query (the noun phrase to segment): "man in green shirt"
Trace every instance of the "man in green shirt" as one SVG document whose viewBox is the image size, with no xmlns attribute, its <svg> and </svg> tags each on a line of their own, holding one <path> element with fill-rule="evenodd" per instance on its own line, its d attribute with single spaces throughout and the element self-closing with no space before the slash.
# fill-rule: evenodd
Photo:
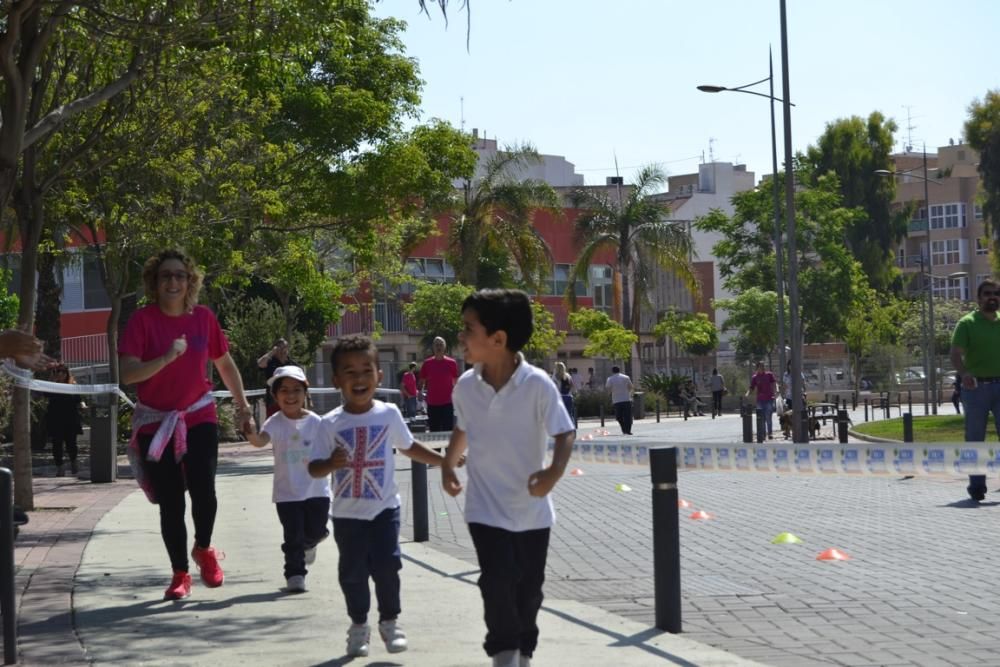
<svg viewBox="0 0 1000 667">
<path fill-rule="evenodd" d="M 1000 282 L 985 279 L 977 288 L 978 309 L 961 318 L 956 325 L 952 338 L 950 359 L 961 382 L 961 397 L 965 414 L 965 442 L 981 442 L 985 440 L 988 415 L 992 411 L 996 430 L 1000 437 L 1000 321 L 997 316 L 1000 305 Z M 980 501 L 984 499 L 986 491 L 986 475 L 970 475 L 968 493 L 973 500 Z"/>
</svg>

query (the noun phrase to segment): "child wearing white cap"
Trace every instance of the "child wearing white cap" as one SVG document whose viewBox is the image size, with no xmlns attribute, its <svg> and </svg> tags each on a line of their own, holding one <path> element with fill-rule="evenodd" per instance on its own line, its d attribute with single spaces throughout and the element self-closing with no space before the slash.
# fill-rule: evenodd
<svg viewBox="0 0 1000 667">
<path fill-rule="evenodd" d="M 264 447 L 271 442 L 274 459 L 273 498 L 283 528 L 284 538 L 282 549 L 285 557 L 284 574 L 289 592 L 304 592 L 307 565 L 314 563 L 317 545 L 329 535 L 330 484 L 328 478 L 312 478 L 308 471 L 308 462 L 314 458 L 322 418 L 305 408 L 309 381 L 299 366 L 282 366 L 266 381 L 279 410 L 266 420 L 257 434 L 252 427 L 244 434 L 254 447 Z"/>
</svg>

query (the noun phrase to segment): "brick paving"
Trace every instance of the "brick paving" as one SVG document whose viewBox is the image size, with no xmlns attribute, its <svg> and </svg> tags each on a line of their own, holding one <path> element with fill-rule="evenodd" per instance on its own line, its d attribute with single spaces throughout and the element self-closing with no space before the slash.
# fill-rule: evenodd
<svg viewBox="0 0 1000 667">
<path fill-rule="evenodd" d="M 996 663 L 1000 634 L 995 622 L 1000 606 L 989 585 L 1000 558 L 1000 535 L 993 529 L 1000 511 L 1000 492 L 977 507 L 966 501 L 963 480 L 838 477 L 681 471 L 680 495 L 716 518 L 700 523 L 681 516 L 682 590 L 685 637 L 778 667 L 822 665 L 959 665 Z M 651 490 L 647 469 L 627 466 L 576 462 L 586 475 L 562 479 L 555 495 L 559 522 L 553 534 L 546 588 L 548 598 L 580 601 L 652 626 L 654 617 L 652 579 Z M 103 485 L 66 478 L 36 477 L 36 508 L 16 543 L 21 665 L 90 664 L 73 628 L 73 578 L 88 540 L 99 518 L 135 488 L 131 479 Z M 474 574 L 475 558 L 461 512 L 461 500 L 444 495 L 432 469 L 429 482 L 431 547 L 468 562 Z M 633 441 L 662 442 L 733 439 L 740 422 L 728 419 L 638 423 Z M 814 555 L 828 547 L 838 547 L 854 557 L 850 562 L 817 562 Z M 805 541 L 798 545 L 772 545 L 769 540 L 783 530 L 793 532 Z M 225 448 L 223 458 L 258 453 L 247 446 Z M 404 537 L 413 536 L 409 504 L 405 503 Z M 404 462 L 400 474 L 404 499 L 410 493 Z M 633 489 L 628 494 L 614 490 L 622 482 Z"/>
</svg>

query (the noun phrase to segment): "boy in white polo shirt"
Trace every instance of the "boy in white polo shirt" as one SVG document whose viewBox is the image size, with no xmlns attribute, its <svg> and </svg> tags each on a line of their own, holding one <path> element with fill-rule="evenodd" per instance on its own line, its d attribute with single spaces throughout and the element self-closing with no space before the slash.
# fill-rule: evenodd
<svg viewBox="0 0 1000 667">
<path fill-rule="evenodd" d="M 545 372 L 527 363 L 520 352 L 533 333 L 532 312 L 528 296 L 520 290 L 481 290 L 468 297 L 462 305 L 463 331 L 458 335 L 467 361 L 476 364 L 459 378 L 453 394 L 456 420 L 441 473 L 445 491 L 455 497 L 463 487 L 455 472 L 464 451 L 469 448 L 465 514 L 480 566 L 479 587 L 483 598 L 487 633 L 484 647 L 496 667 L 526 667 L 539 640 L 536 620 L 543 598 L 542 588 L 550 531 L 556 517 L 549 493 L 562 475 L 572 452 L 575 429 L 558 391 Z M 548 436 L 555 439 L 552 464 L 544 466 Z"/>
</svg>

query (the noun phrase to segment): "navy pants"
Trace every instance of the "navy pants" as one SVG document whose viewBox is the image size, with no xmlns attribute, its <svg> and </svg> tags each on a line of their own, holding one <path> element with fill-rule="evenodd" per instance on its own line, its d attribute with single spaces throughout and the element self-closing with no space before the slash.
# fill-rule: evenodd
<svg viewBox="0 0 1000 667">
<path fill-rule="evenodd" d="M 537 616 L 543 600 L 543 585 L 550 532 L 549 528 L 519 532 L 515 532 L 479 523 L 470 523 L 469 528 L 476 552 L 480 568 L 478 584 L 483 600 L 487 635 L 483 646 L 489 657 L 508 650 L 516 650 L 529 658 L 538 644 Z"/>
<path fill-rule="evenodd" d="M 153 435 L 138 435 L 138 441 L 145 471 L 151 483 L 159 509 L 161 532 L 174 571 L 189 571 L 187 542 L 185 488 L 191 497 L 192 514 L 195 530 L 195 543 L 204 549 L 210 546 L 217 510 L 215 485 L 218 451 L 218 429 L 216 423 L 201 423 L 189 429 L 187 435 L 187 452 L 180 463 L 176 462 L 173 441 L 168 444 L 158 462 L 147 461 L 146 457 Z"/>
<path fill-rule="evenodd" d="M 613 403 L 613 405 L 616 419 L 621 427 L 623 434 L 631 434 L 633 420 L 632 405 L 631 401 Z"/>
<path fill-rule="evenodd" d="M 427 409 L 428 423 L 428 430 L 432 432 L 444 432 L 453 430 L 454 420 L 454 411 L 453 404 L 449 403 L 442 405 L 428 405 Z"/>
<path fill-rule="evenodd" d="M 326 497 L 315 497 L 300 501 L 280 502 L 276 503 L 276 509 L 283 528 L 283 539 L 282 550 L 285 556 L 284 571 L 285 578 L 298 575 L 306 576 L 305 551 L 314 547 L 329 535 L 327 524 L 329 517 L 330 499 Z"/>
<path fill-rule="evenodd" d="M 400 508 L 386 509 L 371 520 L 333 518 L 334 535 L 339 551 L 338 575 L 340 586 L 345 597 L 348 614 L 354 624 L 366 623 L 371 604 L 369 576 L 374 582 L 380 621 L 395 620 L 401 612 L 399 571 L 402 565 L 399 543 L 400 521 Z"/>
</svg>

